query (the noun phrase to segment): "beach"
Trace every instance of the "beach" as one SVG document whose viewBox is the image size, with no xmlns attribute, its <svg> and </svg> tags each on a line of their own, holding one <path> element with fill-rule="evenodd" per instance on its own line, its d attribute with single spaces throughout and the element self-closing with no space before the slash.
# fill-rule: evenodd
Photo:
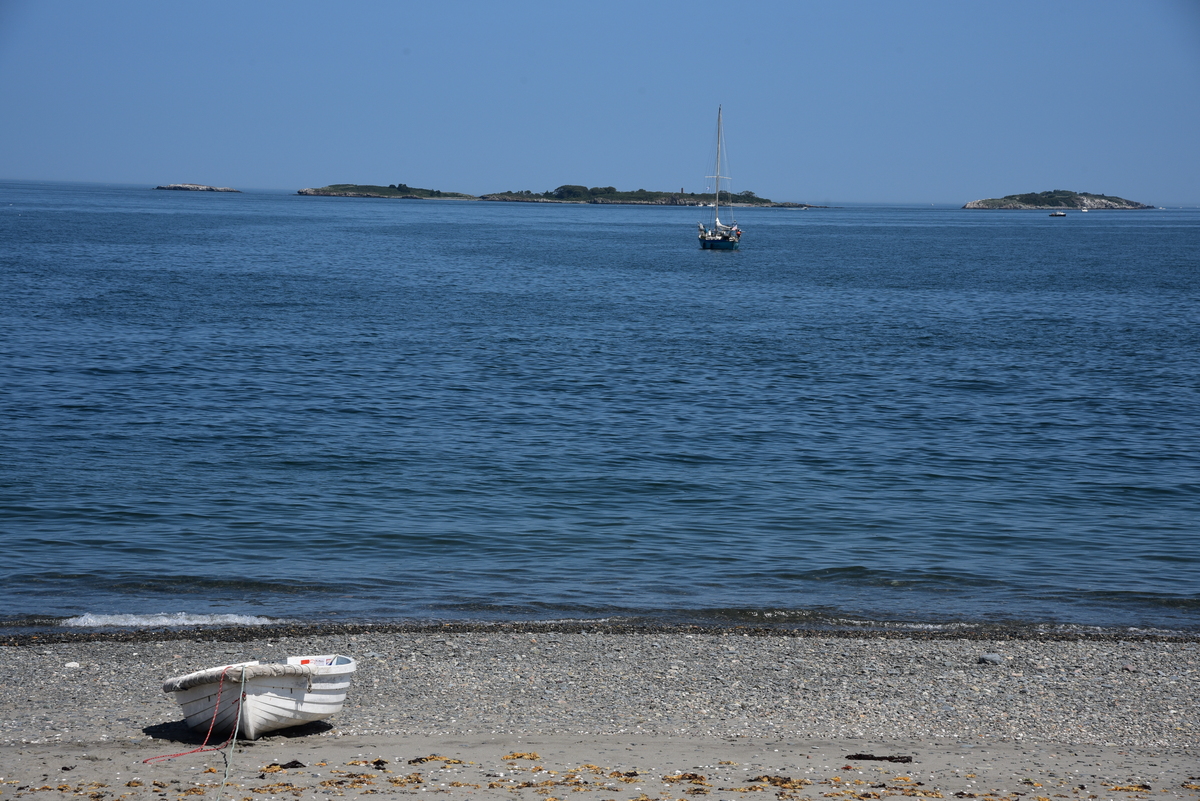
<svg viewBox="0 0 1200 801">
<path fill-rule="evenodd" d="M 578 791 L 600 799 L 723 797 L 762 791 L 783 798 L 981 797 L 1036 798 L 1200 798 L 1200 735 L 1197 722 L 1200 646 L 1193 637 L 919 633 L 809 633 L 657 627 L 507 625 L 398 627 L 337 626 L 21 637 L 0 648 L 6 678 L 0 691 L 0 797 L 71 795 L 101 797 L 216 797 L 228 767 L 227 798 L 256 798 L 439 792 L 454 797 L 558 797 Z M 200 744 L 161 685 L 166 678 L 234 661 L 341 652 L 359 661 L 346 707 L 330 720 L 228 749 L 145 763 L 146 759 L 189 751 Z"/>
</svg>

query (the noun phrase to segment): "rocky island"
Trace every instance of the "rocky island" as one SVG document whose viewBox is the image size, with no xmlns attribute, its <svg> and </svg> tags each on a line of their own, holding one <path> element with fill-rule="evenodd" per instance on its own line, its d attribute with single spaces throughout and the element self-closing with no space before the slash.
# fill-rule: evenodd
<svg viewBox="0 0 1200 801">
<path fill-rule="evenodd" d="M 398 199 L 450 199 L 501 202 L 595 204 L 704 206 L 713 203 L 713 194 L 651 191 L 640 189 L 633 191 L 619 191 L 614 187 L 588 187 L 580 185 L 566 185 L 541 193 L 535 193 L 529 190 L 496 192 L 480 196 L 411 187 L 401 183 L 387 186 L 344 184 L 337 184 L 319 188 L 304 188 L 296 194 L 314 196 L 391 198 Z M 733 206 L 744 206 L 792 208 L 817 208 L 807 204 L 788 202 L 777 202 L 758 197 L 754 192 L 747 191 L 727 196 Z"/>
<path fill-rule="evenodd" d="M 409 199 L 444 199 L 477 200 L 478 198 L 468 194 L 410 187 L 402 183 L 401 184 L 384 186 L 372 185 L 336 184 L 318 188 L 308 188 L 297 191 L 297 195 L 340 197 Z"/>
<path fill-rule="evenodd" d="M 1016 209 L 1021 210 L 1074 209 L 1100 210 L 1115 209 L 1127 210 L 1152 209 L 1152 206 L 1117 197 L 1087 193 L 1078 193 L 1067 190 L 1052 190 L 1047 192 L 1012 195 L 1004 197 L 972 201 L 964 205 L 963 209 Z"/>
<path fill-rule="evenodd" d="M 158 190 L 206 191 L 207 192 L 219 192 L 240 193 L 240 190 L 227 187 L 217 187 L 195 184 L 171 184 L 167 185 L 161 185 L 154 188 Z"/>
</svg>

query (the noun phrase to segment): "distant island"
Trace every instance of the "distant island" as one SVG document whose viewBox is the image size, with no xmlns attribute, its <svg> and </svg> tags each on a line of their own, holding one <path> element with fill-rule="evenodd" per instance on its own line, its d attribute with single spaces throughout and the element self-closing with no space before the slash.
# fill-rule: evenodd
<svg viewBox="0 0 1200 801">
<path fill-rule="evenodd" d="M 302 195 L 338 197 L 362 197 L 408 199 L 444 199 L 475 200 L 479 198 L 467 194 L 409 187 L 403 183 L 396 185 L 381 186 L 373 185 L 335 184 L 320 188 L 305 188 L 296 193 Z"/>
<path fill-rule="evenodd" d="M 209 192 L 221 192 L 240 193 L 240 190 L 227 187 L 217 187 L 195 184 L 171 184 L 167 185 L 161 185 L 154 188 L 158 190 L 206 191 Z"/>
<path fill-rule="evenodd" d="M 640 189 L 633 191 L 619 191 L 613 186 L 589 188 L 581 185 L 566 185 L 541 193 L 535 193 L 529 190 L 496 192 L 479 196 L 411 187 L 402 183 L 389 186 L 336 184 L 320 188 L 302 189 L 296 194 L 314 196 L 390 198 L 403 199 L 448 199 L 502 202 L 644 205 L 704 206 L 713 203 L 713 194 L 651 191 Z M 732 205 L 795 208 L 817 208 L 806 203 L 776 202 L 760 197 L 749 191 L 727 196 Z"/>
<path fill-rule="evenodd" d="M 1120 209 L 1124 210 L 1153 209 L 1153 206 L 1111 196 L 1075 192 L 1067 190 L 1053 190 L 1045 192 L 1004 196 L 1006 197 L 972 201 L 964 205 L 963 209 L 1008 209 L 1031 210 L 1056 209 Z"/>
<path fill-rule="evenodd" d="M 574 203 L 637 205 L 705 206 L 714 202 L 714 195 L 710 193 L 665 192 L 640 189 L 633 191 L 619 191 L 613 186 L 589 188 L 581 185 L 563 185 L 554 190 L 538 194 L 528 190 L 499 192 L 481 196 L 481 200 L 508 202 Z M 776 202 L 766 198 L 759 197 L 751 190 L 724 196 L 732 206 L 746 206 L 802 208 L 811 207 L 806 204 L 787 202 Z"/>
</svg>

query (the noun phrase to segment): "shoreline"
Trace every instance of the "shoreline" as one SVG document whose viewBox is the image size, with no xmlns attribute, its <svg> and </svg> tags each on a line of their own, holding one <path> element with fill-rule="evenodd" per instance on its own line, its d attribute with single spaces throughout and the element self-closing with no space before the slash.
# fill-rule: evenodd
<svg viewBox="0 0 1200 801">
<path fill-rule="evenodd" d="M 1200 642 L 861 636 L 767 636 L 740 630 L 697 632 L 686 629 L 628 632 L 510 627 L 472 631 L 439 626 L 386 632 L 352 627 L 309 628 L 304 635 L 258 628 L 160 632 L 136 639 L 104 637 L 0 646 L 11 678 L 0 685 L 0 798 L 96 793 L 152 799 L 182 793 L 215 798 L 228 757 L 232 766 L 228 799 L 435 792 L 455 798 L 529 798 L 589 790 L 594 801 L 679 798 L 707 794 L 727 800 L 741 793 L 764 791 L 783 798 L 843 797 L 845 801 L 907 795 L 979 797 L 1137 798 L 1148 785 L 1156 797 L 1199 799 L 1200 736 L 1195 711 L 1200 704 Z M 148 765 L 142 759 L 188 751 L 200 742 L 183 724 L 179 706 L 160 689 L 165 678 L 237 661 L 342 652 L 359 664 L 344 710 L 328 720 L 216 753 L 195 754 Z M 909 756 L 912 764 L 850 759 L 851 755 Z M 803 778 L 811 784 L 772 784 L 770 777 Z M 515 753 L 538 753 L 537 760 L 503 758 Z M 305 769 L 269 768 L 296 759 Z M 676 779 L 687 772 L 706 779 Z"/>
<path fill-rule="evenodd" d="M 366 635 L 381 636 L 435 634 L 532 634 L 677 635 L 738 636 L 804 639 L 866 639 L 935 642 L 947 641 L 1032 642 L 1107 642 L 1200 643 L 1200 632 L 1173 630 L 1085 627 L 1050 627 L 1007 624 L 965 624 L 931 627 L 885 627 L 833 628 L 672 623 L 626 622 L 599 620 L 548 621 L 310 622 L 284 621 L 251 625 L 222 623 L 172 626 L 120 627 L 47 627 L 33 625 L 29 633 L 0 633 L 0 647 L 28 647 L 48 644 L 109 642 L 126 643 L 187 641 L 200 638 L 223 642 L 251 642 L 262 639 L 332 637 Z"/>
</svg>

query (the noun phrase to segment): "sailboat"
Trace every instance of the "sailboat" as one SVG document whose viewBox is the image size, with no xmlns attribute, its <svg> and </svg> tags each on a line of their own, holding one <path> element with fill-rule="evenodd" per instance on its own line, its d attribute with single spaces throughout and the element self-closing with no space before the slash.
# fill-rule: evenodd
<svg viewBox="0 0 1200 801">
<path fill-rule="evenodd" d="M 702 222 L 698 223 L 699 231 L 699 238 L 702 249 L 734 250 L 738 248 L 742 232 L 733 218 L 732 206 L 727 203 L 729 214 L 729 224 L 723 223 L 719 218 L 721 207 L 721 179 L 729 180 L 729 177 L 721 174 L 724 148 L 722 114 L 722 109 L 720 105 L 718 109 L 716 163 L 713 176 L 706 176 L 714 180 L 715 197 L 712 205 L 713 213 L 711 223 L 707 226 Z"/>
</svg>

